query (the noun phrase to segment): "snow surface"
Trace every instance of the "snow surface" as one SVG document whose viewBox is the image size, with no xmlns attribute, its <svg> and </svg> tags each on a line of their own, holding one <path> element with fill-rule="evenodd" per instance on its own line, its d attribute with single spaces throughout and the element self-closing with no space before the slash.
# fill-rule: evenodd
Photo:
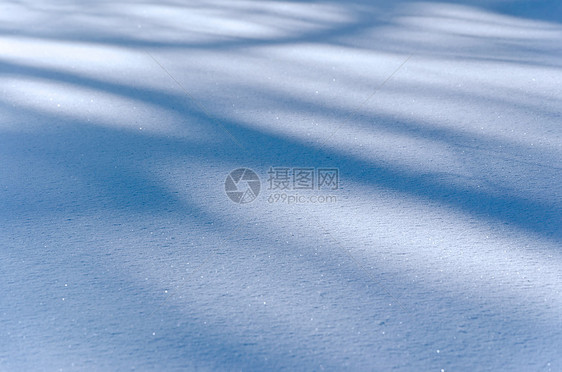
<svg viewBox="0 0 562 372">
<path fill-rule="evenodd" d="M 562 371 L 562 8 L 558 0 L 352 1 L 149 0 L 139 1 L 2 0 L 0 12 L 0 371 L 244 370 Z M 339 168 L 341 188 L 332 192 L 338 202 L 321 204 L 268 203 L 267 172 L 271 166 Z M 231 169 L 251 167 L 263 180 L 261 195 L 250 204 L 235 204 L 225 195 L 224 181 Z"/>
</svg>

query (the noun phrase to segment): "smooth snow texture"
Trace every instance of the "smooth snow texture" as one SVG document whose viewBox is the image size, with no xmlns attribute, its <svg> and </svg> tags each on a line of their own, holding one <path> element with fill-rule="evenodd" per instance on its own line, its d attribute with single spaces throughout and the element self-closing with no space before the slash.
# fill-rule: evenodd
<svg viewBox="0 0 562 372">
<path fill-rule="evenodd" d="M 562 339 L 562 11 L 557 1 L 492 0 L 422 1 L 80 1 L 5 1 L 0 6 L 0 370 L 171 370 L 561 371 Z M 334 203 L 268 203 L 268 170 L 272 167 L 339 168 L 340 189 L 328 191 L 297 191 L 300 196 L 336 196 Z M 224 182 L 230 171 L 244 166 L 254 170 L 262 178 L 261 193 L 252 203 L 237 205 L 225 195 Z"/>
</svg>

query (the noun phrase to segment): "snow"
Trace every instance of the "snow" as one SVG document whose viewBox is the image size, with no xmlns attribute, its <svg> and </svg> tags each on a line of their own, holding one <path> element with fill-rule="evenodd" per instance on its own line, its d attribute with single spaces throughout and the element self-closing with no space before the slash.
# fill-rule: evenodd
<svg viewBox="0 0 562 372">
<path fill-rule="evenodd" d="M 562 9 L 556 0 L 342 1 L 147 0 L 81 1 L 51 0 L 42 2 L 6 0 L 0 3 L 0 343 L 0 370 L 331 370 L 464 371 L 469 370 L 562 371 L 562 48 Z M 269 167 L 338 168 L 340 183 L 338 190 L 267 190 Z M 259 198 L 243 205 L 230 201 L 223 186 L 230 171 L 240 168 L 253 169 L 262 180 Z M 305 196 L 304 203 L 268 202 L 270 193 Z M 310 202 L 310 196 L 335 196 L 331 202 Z"/>
</svg>

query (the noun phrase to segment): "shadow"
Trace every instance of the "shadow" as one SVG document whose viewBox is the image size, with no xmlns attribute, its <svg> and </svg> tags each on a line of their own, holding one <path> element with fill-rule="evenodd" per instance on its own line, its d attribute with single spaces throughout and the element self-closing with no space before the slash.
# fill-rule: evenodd
<svg viewBox="0 0 562 372">
<path fill-rule="evenodd" d="M 102 155 L 89 155 L 97 158 L 100 166 L 90 170 L 88 174 L 88 183 L 97 183 L 111 195 L 118 196 L 113 202 L 117 205 L 129 205 L 134 208 L 148 204 L 149 209 L 167 193 L 151 181 L 138 179 L 134 172 L 112 169 L 111 165 L 121 163 L 122 152 L 113 152 L 113 147 L 125 149 L 152 148 L 151 152 L 141 156 L 147 158 L 154 155 L 168 157 L 199 157 L 210 163 L 220 163 L 224 157 L 235 160 L 239 151 L 246 160 L 260 168 L 269 165 L 306 163 L 340 167 L 348 182 L 381 187 L 433 202 L 441 203 L 490 222 L 510 225 L 560 241 L 562 230 L 562 210 L 551 198 L 544 201 L 534 200 L 528 196 L 522 196 L 517 191 L 501 188 L 499 181 L 490 191 L 479 187 L 467 187 L 463 180 L 458 184 L 451 183 L 451 177 L 442 178 L 440 173 L 413 172 L 397 165 L 388 165 L 366 160 L 356 155 L 304 142 L 295 138 L 277 135 L 256 129 L 247 123 L 233 121 L 227 117 L 218 117 L 219 122 L 235 137 L 251 149 L 250 157 L 235 146 L 225 153 L 207 145 L 180 141 L 170 138 L 155 141 L 152 137 L 122 136 L 126 133 L 113 134 L 101 132 L 90 126 L 91 137 L 84 137 L 76 145 L 76 136 L 80 131 L 71 130 L 69 134 L 59 131 L 41 134 L 39 140 L 3 135 L 5 142 L 31 143 L 46 140 L 58 164 L 66 164 L 71 169 L 80 169 L 79 165 L 71 165 L 77 154 L 68 155 L 66 144 L 73 143 L 72 147 L 83 150 L 89 148 L 96 153 L 100 148 L 100 141 L 92 147 L 87 142 L 96 137 L 107 138 L 108 147 Z M 469 151 L 487 149 L 498 156 L 513 158 L 519 153 L 533 153 L 533 149 L 493 139 L 477 138 L 452 128 L 433 127 L 427 123 L 408 121 L 397 122 L 393 117 L 373 116 L 366 113 L 355 120 L 355 125 L 363 125 L 374 131 L 384 130 L 413 137 L 420 137 L 435 143 L 441 142 L 446 145 Z M 163 93 L 156 90 L 131 87 L 63 73 L 28 67 L 17 67 L 7 63 L 0 63 L 0 69 L 39 79 L 45 79 L 87 87 L 153 105 L 159 105 L 166 109 L 172 108 L 183 118 L 189 117 L 189 121 L 195 123 L 208 120 L 205 113 L 201 112 L 180 94 Z M 309 109 L 311 117 L 323 111 L 324 107 L 314 107 L 314 103 L 289 100 L 291 106 L 302 112 Z M 49 122 L 61 122 L 59 116 L 30 110 L 29 115 L 41 117 Z M 554 179 L 560 179 L 561 167 L 543 167 L 554 174 Z M 336 118 L 344 119 L 354 113 L 335 111 Z M 71 121 L 64 126 L 70 127 L 75 126 L 76 122 Z M 538 158 L 547 154 L 537 152 L 533 157 Z M 136 195 L 144 199 L 131 202 Z M 271 101 L 284 99 L 273 95 Z M 213 122 L 216 131 L 221 132 L 220 128 Z M 59 155 L 57 148 L 64 149 Z M 255 148 L 252 143 L 262 145 Z"/>
</svg>

